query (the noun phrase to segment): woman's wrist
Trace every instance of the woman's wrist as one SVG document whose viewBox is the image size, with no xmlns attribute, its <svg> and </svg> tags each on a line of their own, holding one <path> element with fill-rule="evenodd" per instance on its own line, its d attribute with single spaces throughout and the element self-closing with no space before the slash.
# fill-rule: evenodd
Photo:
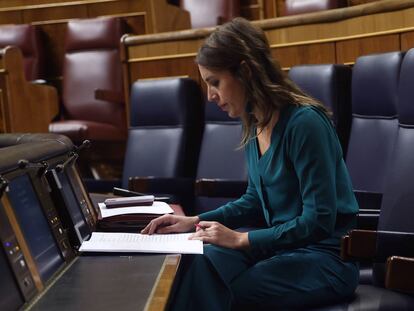
<svg viewBox="0 0 414 311">
<path fill-rule="evenodd" d="M 242 232 L 244 233 L 239 233 L 238 246 L 239 249 L 247 249 L 251 246 L 250 245 L 248 237 L 248 233 L 246 232 Z"/>
</svg>

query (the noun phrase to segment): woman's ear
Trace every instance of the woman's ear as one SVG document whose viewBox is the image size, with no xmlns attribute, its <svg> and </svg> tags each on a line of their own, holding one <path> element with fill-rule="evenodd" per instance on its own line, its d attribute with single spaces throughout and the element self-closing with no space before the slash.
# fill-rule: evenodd
<svg viewBox="0 0 414 311">
<path fill-rule="evenodd" d="M 247 74 L 248 79 L 249 78 L 253 77 L 252 76 L 251 70 L 246 61 L 242 60 L 244 61 L 241 61 L 240 65 L 239 69 L 240 67 L 240 72 L 243 73 Z"/>
</svg>

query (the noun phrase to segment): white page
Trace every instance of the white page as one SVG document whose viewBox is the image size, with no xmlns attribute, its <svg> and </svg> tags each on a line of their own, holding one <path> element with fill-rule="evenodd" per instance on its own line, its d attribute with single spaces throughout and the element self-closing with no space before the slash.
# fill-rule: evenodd
<svg viewBox="0 0 414 311">
<path fill-rule="evenodd" d="M 173 213 L 172 209 L 167 203 L 158 201 L 154 201 L 153 205 L 149 206 L 135 206 L 127 207 L 111 208 L 107 208 L 104 203 L 98 203 L 102 219 L 113 216 L 127 214 L 157 214 L 161 215 L 169 213 Z"/>
<path fill-rule="evenodd" d="M 100 232 L 93 232 L 89 241 L 84 241 L 79 250 L 86 252 L 135 252 L 158 253 L 169 253 L 192 254 L 203 254 L 203 245 L 202 241 L 196 240 L 187 240 L 191 233 L 167 234 L 163 234 L 145 235 L 136 233 Z"/>
</svg>

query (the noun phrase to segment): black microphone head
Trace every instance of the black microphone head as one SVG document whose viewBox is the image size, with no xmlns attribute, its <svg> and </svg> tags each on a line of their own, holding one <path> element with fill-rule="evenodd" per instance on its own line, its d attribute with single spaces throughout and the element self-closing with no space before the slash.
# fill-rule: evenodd
<svg viewBox="0 0 414 311">
<path fill-rule="evenodd" d="M 62 164 L 57 164 L 55 168 L 56 172 L 62 172 L 64 169 L 64 165 Z"/>
<path fill-rule="evenodd" d="M 91 144 L 90 140 L 84 140 L 82 144 L 83 145 L 85 145 L 85 148 L 89 148 L 91 145 Z"/>
<path fill-rule="evenodd" d="M 18 167 L 21 169 L 23 169 L 27 167 L 29 163 L 29 161 L 24 159 L 22 159 L 18 161 Z"/>
</svg>

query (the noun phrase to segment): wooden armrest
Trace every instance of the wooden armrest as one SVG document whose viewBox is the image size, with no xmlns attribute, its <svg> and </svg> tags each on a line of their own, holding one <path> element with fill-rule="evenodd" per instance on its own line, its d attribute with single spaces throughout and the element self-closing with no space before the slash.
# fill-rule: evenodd
<svg viewBox="0 0 414 311">
<path fill-rule="evenodd" d="M 111 102 L 119 103 L 123 103 L 125 102 L 123 93 L 109 90 L 97 89 L 95 91 L 95 99 Z"/>
<path fill-rule="evenodd" d="M 390 289 L 395 290 L 401 291 L 409 293 L 414 293 L 414 258 L 408 257 L 392 256 L 387 259 L 386 268 L 386 272 L 385 287 Z"/>
<path fill-rule="evenodd" d="M 374 259 L 379 262 L 385 262 L 386 258 L 393 255 L 404 256 L 414 256 L 414 233 L 403 232 L 383 231 L 355 230 L 352 230 L 345 239 L 348 240 L 343 242 L 344 246 L 346 243 L 346 250 L 342 251 L 344 258 L 363 259 Z"/>
<path fill-rule="evenodd" d="M 341 255 L 344 259 L 348 259 L 371 258 L 375 256 L 376 252 L 376 248 L 377 232 L 368 230 L 352 230 L 348 235 L 343 238 L 342 244 L 346 249 L 341 250 Z"/>
</svg>

